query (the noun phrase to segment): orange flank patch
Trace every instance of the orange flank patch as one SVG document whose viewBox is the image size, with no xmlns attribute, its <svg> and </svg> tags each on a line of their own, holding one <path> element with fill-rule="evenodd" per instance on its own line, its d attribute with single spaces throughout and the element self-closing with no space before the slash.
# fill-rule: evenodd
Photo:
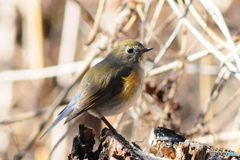
<svg viewBox="0 0 240 160">
<path fill-rule="evenodd" d="M 138 78 L 139 79 L 137 71 L 133 70 L 129 76 L 127 77 L 123 77 L 124 88 L 122 93 L 121 93 L 123 98 L 125 99 L 129 99 L 136 91 L 137 88 L 136 88 L 138 84 L 136 83 L 140 83 L 139 82 Z"/>
</svg>

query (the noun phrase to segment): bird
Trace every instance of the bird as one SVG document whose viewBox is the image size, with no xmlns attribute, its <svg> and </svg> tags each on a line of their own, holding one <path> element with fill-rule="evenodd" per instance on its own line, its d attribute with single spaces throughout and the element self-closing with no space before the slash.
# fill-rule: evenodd
<svg viewBox="0 0 240 160">
<path fill-rule="evenodd" d="M 126 111 L 129 108 L 136 102 L 140 95 L 142 91 L 143 82 L 144 78 L 143 57 L 144 53 L 149 51 L 153 49 L 152 47 L 146 49 L 140 42 L 130 39 L 124 40 L 118 43 L 108 55 L 104 59 L 88 70 L 81 80 L 78 91 L 65 108 L 59 113 L 57 117 L 54 121 L 41 137 L 40 140 L 55 127 L 63 118 L 67 117 L 64 124 L 70 121 L 84 112 L 88 111 L 92 115 L 102 120 L 111 131 L 116 131 L 112 125 L 108 122 L 105 116 L 116 115 Z"/>
</svg>

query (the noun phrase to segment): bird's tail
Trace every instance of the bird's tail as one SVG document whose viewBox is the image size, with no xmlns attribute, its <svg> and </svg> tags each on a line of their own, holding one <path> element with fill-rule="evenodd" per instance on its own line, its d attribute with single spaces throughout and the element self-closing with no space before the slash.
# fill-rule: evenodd
<svg viewBox="0 0 240 160">
<path fill-rule="evenodd" d="M 73 108 L 69 106 L 66 107 L 60 112 L 58 116 L 55 120 L 51 125 L 45 132 L 41 137 L 40 140 L 44 138 L 46 134 L 50 132 L 63 118 L 67 116 L 72 112 Z"/>
</svg>

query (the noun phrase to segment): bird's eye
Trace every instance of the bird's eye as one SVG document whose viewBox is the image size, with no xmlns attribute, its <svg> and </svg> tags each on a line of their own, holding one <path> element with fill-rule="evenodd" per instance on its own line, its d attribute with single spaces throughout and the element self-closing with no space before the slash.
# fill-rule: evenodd
<svg viewBox="0 0 240 160">
<path fill-rule="evenodd" d="M 132 53 L 135 51 L 131 48 L 129 49 L 127 49 L 127 53 L 131 54 Z"/>
</svg>

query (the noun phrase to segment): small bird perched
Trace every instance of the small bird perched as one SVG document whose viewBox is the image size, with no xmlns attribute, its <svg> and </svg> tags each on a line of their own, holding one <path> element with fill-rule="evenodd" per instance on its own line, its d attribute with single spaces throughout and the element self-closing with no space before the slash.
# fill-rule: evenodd
<svg viewBox="0 0 240 160">
<path fill-rule="evenodd" d="M 120 42 L 103 60 L 91 68 L 84 76 L 80 84 L 79 88 L 77 92 L 73 98 L 65 108 L 61 111 L 56 119 L 42 136 L 41 139 L 52 129 L 65 117 L 67 117 L 65 124 L 82 113 L 86 111 L 102 120 L 111 130 L 115 131 L 111 124 L 106 120 L 104 116 L 115 115 L 121 113 L 125 111 L 134 104 L 140 95 L 142 88 L 143 81 L 144 77 L 144 70 L 142 67 L 142 59 L 143 53 L 148 52 L 154 48 L 146 48 L 140 43 L 136 41 L 132 40 L 126 40 Z"/>
</svg>

